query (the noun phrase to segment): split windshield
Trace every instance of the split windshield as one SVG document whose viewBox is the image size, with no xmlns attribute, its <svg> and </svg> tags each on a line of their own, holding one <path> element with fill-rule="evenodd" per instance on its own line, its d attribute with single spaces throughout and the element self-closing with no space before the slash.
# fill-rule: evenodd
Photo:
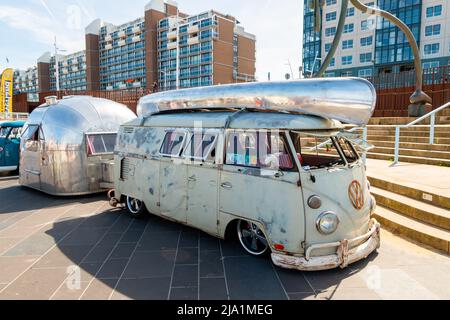
<svg viewBox="0 0 450 320">
<path fill-rule="evenodd" d="M 316 169 L 327 168 L 355 163 L 359 158 L 358 154 L 350 141 L 343 137 L 324 135 L 312 135 L 293 132 L 295 133 L 291 133 L 295 148 L 301 164 L 305 168 Z"/>
</svg>

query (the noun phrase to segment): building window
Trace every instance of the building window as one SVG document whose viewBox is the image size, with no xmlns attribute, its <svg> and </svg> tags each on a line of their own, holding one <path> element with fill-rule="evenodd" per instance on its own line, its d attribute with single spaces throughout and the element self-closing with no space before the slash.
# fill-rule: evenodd
<svg viewBox="0 0 450 320">
<path fill-rule="evenodd" d="M 325 43 L 325 53 L 328 53 L 330 51 L 331 47 L 331 43 L 327 43 L 326 45 Z"/>
<path fill-rule="evenodd" d="M 361 77 L 371 77 L 373 74 L 372 69 L 360 69 L 358 72 L 358 76 Z"/>
<path fill-rule="evenodd" d="M 342 48 L 345 49 L 349 49 L 353 48 L 354 41 L 352 40 L 344 40 L 342 43 Z"/>
<path fill-rule="evenodd" d="M 431 55 L 439 53 L 440 45 L 439 43 L 435 43 L 433 44 L 428 44 L 424 46 L 424 54 L 427 55 Z"/>
<path fill-rule="evenodd" d="M 440 65 L 439 61 L 431 61 L 427 62 L 424 62 L 423 65 L 423 69 L 427 69 L 438 68 Z"/>
<path fill-rule="evenodd" d="M 360 39 L 360 42 L 362 47 L 367 46 L 369 46 L 373 44 L 373 36 L 368 36 L 370 37 L 365 37 Z"/>
<path fill-rule="evenodd" d="M 425 36 L 429 36 L 440 35 L 441 29 L 441 24 L 435 24 L 437 25 L 433 25 L 427 26 L 425 28 Z"/>
<path fill-rule="evenodd" d="M 337 1 L 335 0 L 326 0 L 326 5 L 328 6 L 335 5 Z"/>
<path fill-rule="evenodd" d="M 342 65 L 351 65 L 353 60 L 353 56 L 343 56 L 342 59 Z"/>
<path fill-rule="evenodd" d="M 349 8 L 348 8 L 346 13 L 346 17 L 350 17 L 355 15 L 355 8 L 353 7 Z"/>
<path fill-rule="evenodd" d="M 326 21 L 332 21 L 336 20 L 336 11 L 328 13 L 326 15 Z"/>
<path fill-rule="evenodd" d="M 429 19 L 431 17 L 440 16 L 442 13 L 442 5 L 435 5 L 437 6 L 428 7 L 426 10 L 426 15 Z"/>
<path fill-rule="evenodd" d="M 329 67 L 334 67 L 335 65 L 335 58 L 332 58 L 330 62 Z"/>
<path fill-rule="evenodd" d="M 372 53 L 363 53 L 361 54 L 360 55 L 360 62 L 363 63 L 367 63 L 372 61 Z"/>
<path fill-rule="evenodd" d="M 326 28 L 325 31 L 325 36 L 327 37 L 334 36 L 336 33 L 336 27 L 329 27 L 331 28 Z"/>
<path fill-rule="evenodd" d="M 335 77 L 335 72 L 326 72 L 324 75 L 324 77 Z"/>
<path fill-rule="evenodd" d="M 351 71 L 344 71 L 341 73 L 341 77 L 349 77 L 353 76 L 353 72 Z"/>
<path fill-rule="evenodd" d="M 366 31 L 373 27 L 375 23 L 375 20 L 373 19 L 367 19 L 369 20 L 365 20 L 361 21 L 361 31 Z"/>
<path fill-rule="evenodd" d="M 344 33 L 352 33 L 354 30 L 354 25 L 355 24 L 352 23 L 344 25 Z"/>
</svg>

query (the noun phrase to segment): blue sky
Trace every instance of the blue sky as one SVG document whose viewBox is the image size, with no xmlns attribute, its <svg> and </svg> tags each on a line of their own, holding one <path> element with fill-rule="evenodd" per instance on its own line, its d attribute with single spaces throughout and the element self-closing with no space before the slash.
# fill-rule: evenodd
<svg viewBox="0 0 450 320">
<path fill-rule="evenodd" d="M 145 6 L 149 0 L 45 0 L 0 0 L 0 70 L 7 66 L 17 68 L 26 68 L 34 65 L 38 57 L 46 51 L 53 51 L 53 38 L 57 36 L 59 48 L 66 49 L 69 53 L 84 49 L 84 27 L 97 17 L 117 25 L 134 19 L 143 15 Z M 296 76 L 300 64 L 301 24 L 302 15 L 301 7 L 303 0 L 177 0 L 181 12 L 196 13 L 212 9 L 235 16 L 240 21 L 247 31 L 257 36 L 257 75 L 260 80 L 267 80 L 267 72 L 271 72 L 273 80 L 283 79 L 285 74 L 289 72 L 288 60 L 290 60 Z M 11 62 L 6 66 L 6 56 Z"/>
</svg>

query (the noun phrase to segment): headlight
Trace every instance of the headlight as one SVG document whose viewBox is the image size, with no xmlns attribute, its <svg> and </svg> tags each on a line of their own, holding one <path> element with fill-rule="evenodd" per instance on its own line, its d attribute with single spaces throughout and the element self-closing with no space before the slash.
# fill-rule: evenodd
<svg viewBox="0 0 450 320">
<path fill-rule="evenodd" d="M 325 235 L 329 235 L 335 232 L 337 229 L 340 222 L 339 218 L 336 213 L 329 211 L 330 212 L 325 212 L 320 215 L 316 223 L 317 228 L 319 232 Z"/>
</svg>

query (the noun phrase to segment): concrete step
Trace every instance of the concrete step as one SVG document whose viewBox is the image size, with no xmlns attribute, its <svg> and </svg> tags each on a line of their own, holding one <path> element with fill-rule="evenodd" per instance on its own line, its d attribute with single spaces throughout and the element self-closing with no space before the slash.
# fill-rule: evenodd
<svg viewBox="0 0 450 320">
<path fill-rule="evenodd" d="M 374 117 L 370 119 L 369 125 L 402 125 L 410 123 L 417 119 L 418 118 L 398 117 Z"/>
<path fill-rule="evenodd" d="M 396 128 L 395 126 L 383 125 L 368 125 L 367 127 L 369 132 L 372 131 L 378 131 L 391 132 L 395 133 Z M 429 125 L 415 125 L 410 127 L 401 129 L 401 132 L 412 132 L 417 131 L 430 133 L 430 129 Z M 450 125 L 435 125 L 435 132 L 450 132 Z M 360 131 L 362 132 L 362 128 Z"/>
<path fill-rule="evenodd" d="M 407 143 L 401 142 L 400 144 L 400 148 L 403 149 L 415 149 L 422 150 L 437 151 L 450 152 L 450 145 L 446 145 L 438 144 L 431 145 L 427 143 Z M 395 142 L 379 141 L 368 141 L 369 143 L 381 148 L 394 148 L 395 146 Z"/>
<path fill-rule="evenodd" d="M 440 166 L 450 167 L 450 160 L 444 159 L 429 158 L 409 156 L 403 156 L 400 152 L 399 161 L 401 162 L 405 162 L 423 164 L 431 165 Z M 394 155 L 392 154 L 385 154 L 369 152 L 367 155 L 368 158 L 373 159 L 392 161 L 394 160 Z"/>
<path fill-rule="evenodd" d="M 444 196 L 444 195 L 418 189 L 416 185 L 412 186 L 405 182 L 401 184 L 396 182 L 397 180 L 385 178 L 375 177 L 369 175 L 368 178 L 372 187 L 384 190 L 389 191 L 396 194 L 401 195 L 439 207 L 445 209 L 450 210 L 450 197 Z"/>
<path fill-rule="evenodd" d="M 371 192 L 377 200 L 377 203 L 386 208 L 393 210 L 416 220 L 450 231 L 450 211 L 436 206 L 401 195 L 389 191 L 374 187 L 372 187 Z"/>
<path fill-rule="evenodd" d="M 402 215 L 392 210 L 390 210 L 379 205 L 373 216 L 382 224 L 382 227 L 393 232 L 394 233 L 420 243 L 442 251 L 446 253 L 450 253 L 450 232 L 427 224 Z"/>
<path fill-rule="evenodd" d="M 417 143 L 429 143 L 429 137 L 414 137 L 401 135 L 400 138 L 400 142 Z M 394 141 L 395 143 L 395 135 L 372 135 L 368 134 L 367 140 L 370 141 L 383 141 L 390 142 Z M 450 137 L 446 138 L 438 137 L 439 138 L 435 138 L 435 143 L 438 144 L 450 145 Z"/>
<path fill-rule="evenodd" d="M 403 156 L 410 156 L 441 159 L 446 159 L 450 160 L 450 152 L 434 151 L 432 151 L 424 149 L 421 150 L 417 149 L 412 149 L 400 148 L 400 154 Z M 390 154 L 394 155 L 395 151 L 395 148 L 391 148 L 379 147 L 377 145 L 377 147 L 369 151 L 372 153 Z"/>
<path fill-rule="evenodd" d="M 404 129 L 400 131 L 400 136 L 403 137 L 422 137 L 429 138 L 430 136 L 430 132 L 428 131 L 409 131 L 405 129 Z M 393 130 L 377 130 L 369 129 L 368 131 L 368 135 L 373 136 L 379 136 L 386 135 L 395 136 L 395 129 Z M 435 137 L 438 138 L 450 138 L 450 131 L 436 131 L 435 133 Z"/>
</svg>

